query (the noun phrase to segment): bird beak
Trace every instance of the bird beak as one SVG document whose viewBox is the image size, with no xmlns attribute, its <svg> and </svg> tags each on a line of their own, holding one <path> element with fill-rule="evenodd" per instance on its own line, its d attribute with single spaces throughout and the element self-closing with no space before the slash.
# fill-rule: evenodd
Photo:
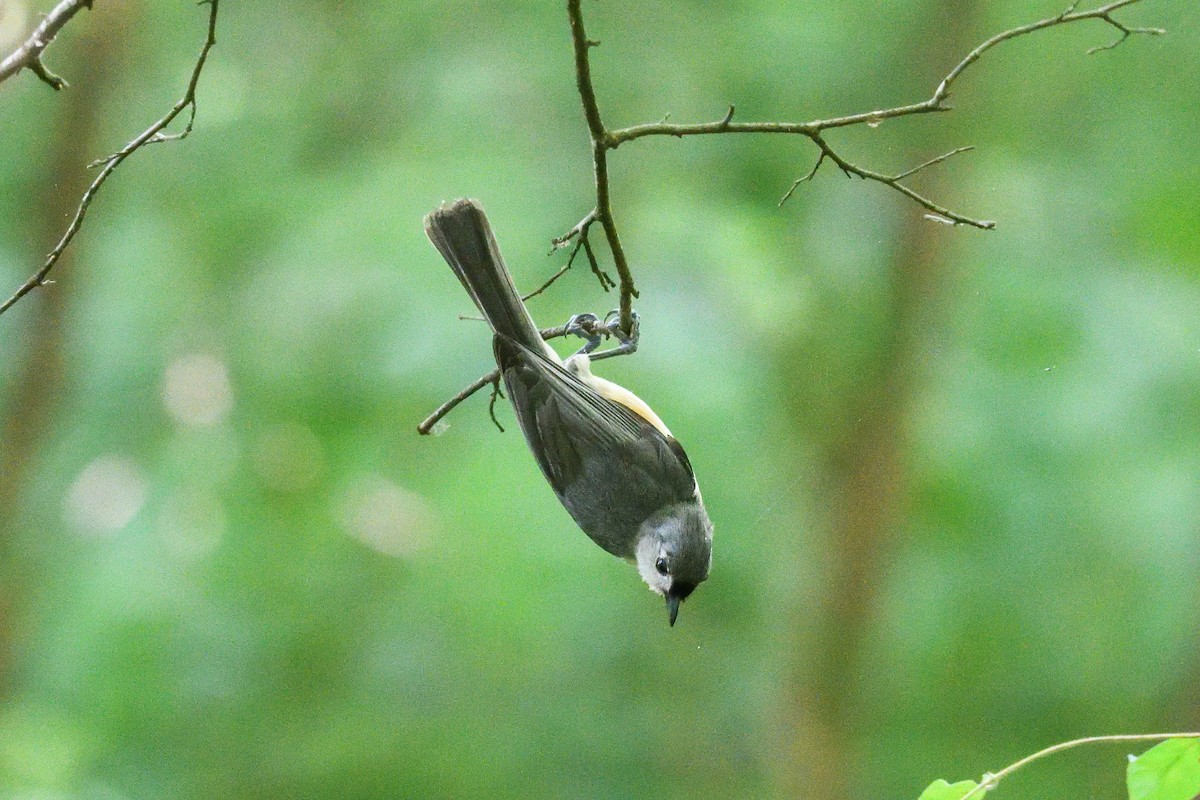
<svg viewBox="0 0 1200 800">
<path fill-rule="evenodd" d="M 666 596 L 666 603 L 668 610 L 670 625 L 673 627 L 676 621 L 678 615 L 681 598 L 676 595 L 668 594 Z"/>
</svg>

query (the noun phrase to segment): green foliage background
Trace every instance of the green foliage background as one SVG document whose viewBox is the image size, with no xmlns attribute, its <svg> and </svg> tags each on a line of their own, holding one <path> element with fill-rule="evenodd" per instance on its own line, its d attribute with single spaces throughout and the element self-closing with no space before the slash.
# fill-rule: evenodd
<svg viewBox="0 0 1200 800">
<path fill-rule="evenodd" d="M 615 211 L 641 288 L 642 350 L 598 370 L 647 397 L 687 446 L 717 527 L 714 573 L 672 628 L 633 572 L 589 543 L 546 488 L 505 407 L 496 433 L 479 396 L 454 413 L 444 436 L 418 438 L 415 423 L 489 365 L 489 342 L 461 290 L 422 235 L 421 216 L 446 198 L 481 198 L 519 283 L 532 289 L 563 262 L 547 245 L 591 209 L 590 159 L 561 2 L 225 2 L 192 138 L 140 152 L 104 188 L 55 283 L 0 317 L 0 786 L 3 797 L 916 797 L 932 778 L 978 777 L 1050 742 L 1085 734 L 1195 727 L 1200 708 L 1200 165 L 1195 146 L 1200 98 L 1200 8 L 1179 0 L 1141 3 L 1120 18 L 1170 31 L 1085 57 L 1115 32 L 1093 22 L 1004 43 L 963 76 L 950 113 L 830 134 L 831 143 L 864 165 L 900 170 L 964 143 L 978 146 L 913 181 L 955 209 L 1000 222 L 993 233 L 934 225 L 898 194 L 846 179 L 828 165 L 781 210 L 776 201 L 816 155 L 805 139 L 729 137 L 631 142 L 612 155 Z M 1061 11 L 1056 0 L 705 2 L 586 2 L 599 102 L 609 124 L 717 119 L 733 101 L 740 119 L 810 119 L 924 100 L 957 58 L 994 32 Z M 83 165 L 125 143 L 177 99 L 202 38 L 204 11 L 189 3 L 103 2 L 71 23 L 47 58 L 74 86 L 59 95 L 25 74 L 0 86 L 0 280 L 13 289 L 40 264 L 89 178 Z M 1123 792 L 1120 750 L 1066 754 L 1012 778 L 1000 791 L 1013 798 L 1117 798 Z M 579 267 L 530 305 L 544 325 L 615 305 Z"/>
</svg>

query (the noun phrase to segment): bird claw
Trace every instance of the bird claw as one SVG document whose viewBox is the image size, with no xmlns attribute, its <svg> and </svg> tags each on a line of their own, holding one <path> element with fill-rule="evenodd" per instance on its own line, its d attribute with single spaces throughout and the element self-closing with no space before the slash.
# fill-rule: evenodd
<svg viewBox="0 0 1200 800">
<path fill-rule="evenodd" d="M 631 311 L 631 323 L 630 330 L 627 334 L 620 326 L 620 309 L 614 309 L 605 316 L 603 327 L 619 341 L 619 346 L 613 349 L 613 353 L 631 353 L 636 351 L 640 337 L 640 317 L 636 311 Z"/>
<path fill-rule="evenodd" d="M 640 337 L 640 318 L 636 311 L 631 312 L 632 321 L 631 330 L 627 333 L 620 327 L 620 309 L 615 309 L 606 314 L 602 322 L 595 314 L 588 313 L 573 315 L 565 325 L 566 332 L 585 339 L 585 344 L 573 356 L 590 356 L 593 360 L 631 353 L 637 350 Z M 617 347 L 592 355 L 600 345 L 603 337 L 614 336 L 619 343 Z"/>
<path fill-rule="evenodd" d="M 604 332 L 604 335 L 616 337 L 619 343 L 616 347 L 603 351 L 592 356 L 592 361 L 598 361 L 616 355 L 626 355 L 637 352 L 637 339 L 641 337 L 641 325 L 638 321 L 637 312 L 632 312 L 633 323 L 628 334 L 620 328 L 620 310 L 616 308 L 606 314 L 603 323 L 596 326 L 596 330 Z"/>
<path fill-rule="evenodd" d="M 598 329 L 599 319 L 595 314 L 589 313 L 573 315 L 567 322 L 565 328 L 566 332 L 584 339 L 585 343 L 575 355 L 586 355 L 591 353 L 601 344 L 602 336 Z"/>
</svg>

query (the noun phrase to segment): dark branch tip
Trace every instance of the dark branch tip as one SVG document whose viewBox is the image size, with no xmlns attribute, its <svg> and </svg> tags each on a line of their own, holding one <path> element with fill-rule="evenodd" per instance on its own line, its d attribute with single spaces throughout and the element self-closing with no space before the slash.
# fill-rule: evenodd
<svg viewBox="0 0 1200 800">
<path fill-rule="evenodd" d="M 40 79 L 56 91 L 69 87 L 69 83 L 66 80 L 49 70 L 39 56 L 36 55 L 30 58 L 26 66 L 32 72 Z"/>
<path fill-rule="evenodd" d="M 496 401 L 498 397 L 503 398 L 504 396 L 500 386 L 500 377 L 498 374 L 493 383 L 493 388 L 489 402 L 489 415 L 492 421 L 501 433 L 505 432 L 504 428 L 498 420 L 495 411 Z"/>
<path fill-rule="evenodd" d="M 1111 13 L 1114 9 L 1110 6 L 1107 11 L 1097 14 L 1092 11 L 1092 15 L 1120 31 L 1121 35 L 1109 44 L 1093 47 L 1087 50 L 1085 54 L 1090 55 L 1103 51 L 1115 49 L 1127 40 L 1131 35 L 1138 34 L 1158 36 L 1166 33 L 1165 29 L 1146 27 L 1134 27 L 1128 26 L 1113 17 Z"/>
</svg>

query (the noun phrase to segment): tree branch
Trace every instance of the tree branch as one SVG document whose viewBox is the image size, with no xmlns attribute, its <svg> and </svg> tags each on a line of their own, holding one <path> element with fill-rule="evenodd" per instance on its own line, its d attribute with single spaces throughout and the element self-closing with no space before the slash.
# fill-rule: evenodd
<svg viewBox="0 0 1200 800">
<path fill-rule="evenodd" d="M 632 300 L 639 296 L 612 210 L 608 154 L 624 143 L 651 136 L 685 136 L 740 133 L 773 133 L 801 135 L 811 140 L 820 153 L 810 172 L 795 181 L 779 202 L 782 206 L 802 183 L 813 179 L 827 158 L 847 175 L 880 183 L 906 196 L 929 212 L 925 217 L 945 223 L 993 230 L 995 221 L 972 218 L 941 205 L 908 186 L 904 180 L 929 167 L 974 148 L 970 145 L 958 148 L 894 175 L 864 168 L 842 156 L 823 138 L 824 131 L 863 124 L 874 127 L 884 120 L 951 110 L 946 104 L 952 85 L 970 65 L 999 43 L 1046 28 L 1091 19 L 1100 20 L 1117 29 L 1122 35 L 1111 44 L 1091 49 L 1089 53 L 1116 47 L 1132 34 L 1163 34 L 1162 29 L 1128 27 L 1114 18 L 1112 13 L 1141 0 L 1117 0 L 1088 11 L 1077 11 L 1077 0 L 1059 15 L 1001 32 L 983 42 L 961 59 L 941 81 L 928 99 L 910 104 L 806 122 L 734 122 L 735 107 L 731 104 L 722 119 L 704 124 L 670 124 L 668 115 L 662 121 L 609 130 L 603 122 L 591 74 L 590 51 L 601 43 L 588 38 L 582 17 L 581 0 L 567 0 L 567 14 L 572 38 L 576 82 L 591 141 L 596 199 L 595 207 L 568 232 L 552 241 L 552 252 L 576 240 L 568 264 L 529 297 L 541 293 L 568 269 L 581 248 L 585 252 L 593 270 L 606 292 L 611 284 L 619 288 L 619 315 L 615 321 L 627 335 L 634 325 Z M 445 403 L 417 427 L 424 435 L 455 406 L 490 382 L 497 381 L 497 371 L 484 376 Z M 590 225 L 600 222 L 619 279 L 616 285 L 600 267 L 588 237 Z"/>
<path fill-rule="evenodd" d="M 29 36 L 26 41 L 0 63 L 0 83 L 23 69 L 28 69 L 55 90 L 60 90 L 69 85 L 66 81 L 49 70 L 42 60 L 42 54 L 59 32 L 79 10 L 84 8 L 91 9 L 93 0 L 62 0 L 45 17 Z"/>
<path fill-rule="evenodd" d="M 90 205 L 103 184 L 124 160 L 142 147 L 148 144 L 185 138 L 192 131 L 196 108 L 196 91 L 199 78 L 211 49 L 216 43 L 215 34 L 219 0 L 201 0 L 200 5 L 209 4 L 207 36 L 195 63 L 185 93 L 165 115 L 118 151 L 89 165 L 89 167 L 101 167 L 100 172 L 83 194 L 74 216 L 57 245 L 47 256 L 43 266 L 26 281 L 10 298 L 0 305 L 0 314 L 4 313 L 24 296 L 35 289 L 53 283 L 46 278 L 79 230 Z M 163 133 L 164 129 L 174 121 L 185 108 L 190 109 L 189 119 L 183 130 L 174 134 Z"/>
<path fill-rule="evenodd" d="M 1091 19 L 1102 20 L 1122 32 L 1122 36 L 1109 45 L 1090 49 L 1088 54 L 1116 47 L 1132 34 L 1163 35 L 1165 30 L 1157 28 L 1130 28 L 1111 17 L 1113 12 L 1142 0 L 1121 0 L 1087 11 L 1075 11 L 1078 0 L 1061 14 L 999 33 L 979 45 L 960 61 L 941 81 L 930 98 L 920 102 L 884 109 L 804 122 L 731 122 L 731 113 L 719 121 L 696 124 L 673 124 L 665 122 L 637 125 L 606 132 L 611 150 L 628 141 L 655 135 L 681 138 L 685 136 L 732 133 L 771 133 L 794 134 L 811 137 L 825 130 L 862 124 L 877 124 L 885 120 L 911 115 L 952 110 L 945 103 L 949 96 L 951 86 L 964 71 L 987 51 L 1004 41 L 1050 27 Z"/>
<path fill-rule="evenodd" d="M 800 135 L 809 138 L 821 151 L 817 164 L 808 174 L 796 180 L 780 202 L 785 202 L 801 183 L 812 179 L 826 156 L 848 173 L 889 186 L 935 214 L 955 224 L 964 224 L 983 229 L 994 229 L 994 221 L 975 219 L 944 208 L 899 182 L 921 169 L 970 148 L 960 148 L 952 153 L 898 175 L 890 176 L 859 166 L 840 156 L 821 136 L 823 131 L 863 124 L 875 126 L 887 119 L 952 110 L 946 104 L 952 86 L 965 70 L 986 52 L 1000 43 L 1043 29 L 1090 19 L 1101 20 L 1121 31 L 1121 36 L 1110 44 L 1090 49 L 1089 54 L 1116 47 L 1134 33 L 1162 35 L 1163 29 L 1128 27 L 1114 18 L 1112 12 L 1141 0 L 1117 0 L 1095 9 L 1077 12 L 1078 0 L 1059 15 L 1004 31 L 986 40 L 969 53 L 943 78 L 929 98 L 920 102 L 884 109 L 804 122 L 732 122 L 733 106 L 721 121 L 695 124 L 674 124 L 665 122 L 637 125 L 605 132 L 600 138 L 612 150 L 626 142 L 650 136 L 687 136 L 734 133 L 768 133 Z M 582 23 L 576 26 L 573 19 L 572 28 L 582 30 Z"/>
<path fill-rule="evenodd" d="M 638 295 L 613 216 L 611 206 L 607 161 L 607 151 L 616 147 L 601 119 L 590 72 L 589 51 L 600 43 L 587 38 L 583 23 L 580 0 L 567 0 L 568 14 L 573 39 L 577 84 L 593 145 L 593 162 L 597 200 L 596 207 L 589 215 L 601 224 L 619 277 L 620 301 L 620 324 L 627 333 L 632 330 L 632 299 Z M 580 232 L 583 245 L 593 263 L 594 271 L 600 273 L 586 238 L 585 230 Z"/>
<path fill-rule="evenodd" d="M 819 133 L 812 136 L 812 140 L 820 149 L 822 154 L 831 160 L 848 175 L 855 175 L 861 178 L 878 182 L 894 189 L 940 217 L 955 224 L 964 224 L 986 230 L 995 229 L 995 221 L 970 218 L 942 206 L 913 190 L 905 184 L 900 183 L 901 178 L 908 176 L 926 167 L 944 160 L 957 153 L 972 149 L 971 146 L 964 147 L 938 157 L 898 175 L 891 176 L 861 167 L 844 159 L 829 146 Z"/>
<path fill-rule="evenodd" d="M 551 254 L 561 248 L 574 239 L 575 244 L 565 266 L 541 288 L 522 298 L 524 300 L 539 293 L 570 267 L 581 249 L 585 252 L 591 270 L 599 282 L 603 290 L 607 292 L 619 285 L 600 266 L 593 249 L 589 237 L 589 230 L 591 225 L 598 220 L 598 211 L 594 209 L 590 213 L 563 235 L 552 240 Z"/>
</svg>

